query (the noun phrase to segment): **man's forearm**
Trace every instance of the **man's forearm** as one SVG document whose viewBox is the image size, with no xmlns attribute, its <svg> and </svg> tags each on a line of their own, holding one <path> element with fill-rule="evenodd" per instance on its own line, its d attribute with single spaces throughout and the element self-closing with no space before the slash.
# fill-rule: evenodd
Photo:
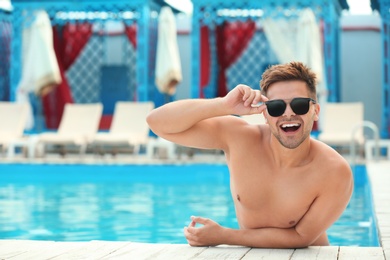
<svg viewBox="0 0 390 260">
<path fill-rule="evenodd" d="M 278 228 L 271 228 L 249 229 L 233 229 L 225 228 L 223 237 L 224 241 L 221 243 L 223 244 L 245 246 L 249 247 L 266 248 L 300 248 L 309 246 L 311 242 L 310 243 L 308 239 L 304 239 L 300 234 L 296 232 L 295 228 L 288 228 L 284 229 Z"/>
<path fill-rule="evenodd" d="M 186 130 L 202 120 L 218 116 L 228 115 L 228 113 L 222 104 L 222 98 L 216 98 L 212 99 L 193 99 L 176 101 L 165 105 L 154 110 L 148 115 L 147 120 L 150 127 L 157 134 L 165 134 L 178 133 Z"/>
</svg>

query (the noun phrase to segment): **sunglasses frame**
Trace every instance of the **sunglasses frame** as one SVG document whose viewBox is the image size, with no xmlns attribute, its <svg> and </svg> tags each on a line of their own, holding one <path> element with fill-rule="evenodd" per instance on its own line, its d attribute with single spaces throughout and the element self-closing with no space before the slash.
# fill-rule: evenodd
<svg viewBox="0 0 390 260">
<path fill-rule="evenodd" d="M 282 116 L 285 111 L 287 107 L 287 104 L 291 107 L 292 111 L 297 115 L 303 115 L 307 114 L 310 109 L 310 105 L 309 103 L 310 101 L 314 103 L 312 104 L 316 104 L 317 103 L 314 99 L 306 97 L 298 97 L 291 99 L 291 100 L 288 104 L 285 100 L 281 99 L 277 99 L 266 101 L 265 104 L 266 105 L 268 114 L 273 117 L 277 117 Z M 295 101 L 299 100 L 299 101 L 303 100 L 308 102 L 308 107 L 307 111 L 303 113 L 299 111 L 299 110 L 294 104 L 294 99 Z M 280 106 L 281 102 L 284 106 L 284 108 L 282 112 L 280 113 L 274 113 L 275 111 L 270 113 L 269 106 L 271 104 L 277 102 L 278 102 Z M 273 109 L 277 109 L 279 108 L 275 108 Z"/>
</svg>

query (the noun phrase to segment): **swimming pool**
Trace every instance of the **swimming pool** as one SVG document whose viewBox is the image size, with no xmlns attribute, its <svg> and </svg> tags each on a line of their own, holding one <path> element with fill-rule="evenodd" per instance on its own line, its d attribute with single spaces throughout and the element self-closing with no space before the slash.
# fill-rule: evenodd
<svg viewBox="0 0 390 260">
<path fill-rule="evenodd" d="M 227 167 L 223 164 L 213 165 L 206 164 L 176 165 L 50 165 L 28 164 L 2 164 L 0 168 L 0 239 L 20 239 L 70 241 L 111 240 L 157 243 L 186 243 L 182 229 L 188 224 L 190 215 L 197 215 L 210 218 L 225 226 L 237 228 L 238 226 L 229 189 L 229 176 Z M 351 201 L 343 215 L 328 231 L 329 238 L 332 245 L 363 246 L 379 246 L 377 231 L 371 200 L 371 192 L 364 166 L 355 168 L 355 188 Z"/>
</svg>

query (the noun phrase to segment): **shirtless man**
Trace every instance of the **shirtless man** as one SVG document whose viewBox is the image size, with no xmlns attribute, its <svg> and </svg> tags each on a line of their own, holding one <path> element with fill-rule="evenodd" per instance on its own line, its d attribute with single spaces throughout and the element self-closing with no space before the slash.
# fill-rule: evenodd
<svg viewBox="0 0 390 260">
<path fill-rule="evenodd" d="M 313 245 L 329 245 L 326 231 L 340 216 L 348 204 L 353 188 L 353 181 L 350 167 L 346 160 L 330 147 L 310 137 L 314 121 L 318 120 L 320 107 L 316 100 L 316 75 L 300 62 L 292 62 L 287 64 L 271 66 L 264 74 L 260 83 L 261 90 L 254 90 L 245 85 L 238 85 L 223 98 L 181 100 L 167 104 L 152 111 L 148 116 L 147 121 L 152 130 L 158 135 L 181 145 L 205 149 L 220 149 L 224 151 L 230 172 L 230 183 L 232 196 L 240 229 L 232 229 L 221 226 L 213 220 L 201 217 L 192 217 L 189 226 L 184 228 L 185 237 L 191 246 L 212 246 L 223 244 L 265 248 L 298 248 Z M 267 122 L 265 125 L 250 125 L 235 115 L 245 115 L 263 113 Z M 258 107 L 258 102 L 266 102 Z"/>
</svg>

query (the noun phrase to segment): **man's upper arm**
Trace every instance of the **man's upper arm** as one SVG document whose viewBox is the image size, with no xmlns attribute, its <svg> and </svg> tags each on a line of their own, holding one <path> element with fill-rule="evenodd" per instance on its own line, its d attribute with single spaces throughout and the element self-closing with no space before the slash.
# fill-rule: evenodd
<svg viewBox="0 0 390 260">
<path fill-rule="evenodd" d="M 309 210 L 295 227 L 296 232 L 300 235 L 302 239 L 310 244 L 312 243 L 334 223 L 342 214 L 349 202 L 353 188 L 353 183 L 351 171 L 349 165 L 346 163 L 341 163 L 336 171 L 331 174 L 326 180 L 326 183 L 318 184 L 323 187 L 321 192 L 312 204 Z"/>
<path fill-rule="evenodd" d="M 207 119 L 199 122 L 189 129 L 185 131 L 178 133 L 172 134 L 168 134 L 161 137 L 181 145 L 191 147 L 203 149 L 218 149 L 225 150 L 227 147 L 227 143 L 228 137 L 231 132 L 231 129 L 239 124 L 243 124 L 243 121 L 239 119 L 234 116 L 221 116 Z"/>
</svg>

